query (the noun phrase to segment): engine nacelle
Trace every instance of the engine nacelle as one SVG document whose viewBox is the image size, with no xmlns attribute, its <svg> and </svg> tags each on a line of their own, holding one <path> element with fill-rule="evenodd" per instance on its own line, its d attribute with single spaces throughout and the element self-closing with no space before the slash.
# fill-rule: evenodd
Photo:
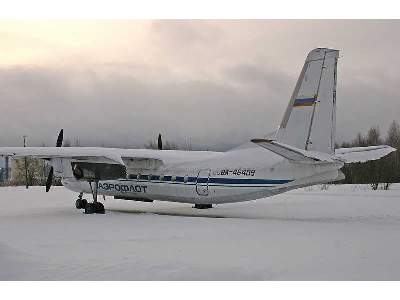
<svg viewBox="0 0 400 300">
<path fill-rule="evenodd" d="M 92 181 L 97 180 L 114 180 L 124 178 L 126 178 L 126 170 L 125 166 L 116 164 L 97 163 L 77 162 L 72 162 L 71 164 L 72 168 L 72 172 L 75 178 L 78 180 Z"/>
</svg>

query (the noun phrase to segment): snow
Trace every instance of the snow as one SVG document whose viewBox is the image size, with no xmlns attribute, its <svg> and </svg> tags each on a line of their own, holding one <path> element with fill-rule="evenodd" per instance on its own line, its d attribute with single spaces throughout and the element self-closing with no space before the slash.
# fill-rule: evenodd
<svg viewBox="0 0 400 300">
<path fill-rule="evenodd" d="M 400 185 L 393 185 L 389 191 L 372 191 L 366 186 L 330 186 L 328 190 L 322 190 L 320 186 L 290 192 L 273 197 L 250 202 L 221 205 L 209 210 L 195 210 L 190 205 L 160 202 L 146 203 L 117 200 L 108 197 L 105 203 L 106 215 L 86 215 L 73 207 L 77 195 L 61 187 L 54 187 L 46 194 L 43 187 L 6 187 L 0 188 L 0 280 L 400 280 Z"/>
</svg>

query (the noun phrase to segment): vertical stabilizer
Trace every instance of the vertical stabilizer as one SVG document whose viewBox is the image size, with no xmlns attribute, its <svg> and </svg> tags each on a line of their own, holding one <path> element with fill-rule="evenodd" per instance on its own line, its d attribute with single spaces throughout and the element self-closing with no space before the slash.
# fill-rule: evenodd
<svg viewBox="0 0 400 300">
<path fill-rule="evenodd" d="M 298 80 L 276 136 L 276 140 L 282 143 L 294 146 L 301 149 L 324 152 L 334 154 L 336 118 L 336 83 L 337 63 L 339 51 L 325 48 L 318 48 L 311 51 L 308 55 Z"/>
</svg>

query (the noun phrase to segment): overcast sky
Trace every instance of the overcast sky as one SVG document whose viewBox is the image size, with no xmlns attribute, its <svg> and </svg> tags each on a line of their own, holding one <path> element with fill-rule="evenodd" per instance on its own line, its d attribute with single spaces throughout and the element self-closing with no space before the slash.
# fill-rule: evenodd
<svg viewBox="0 0 400 300">
<path fill-rule="evenodd" d="M 383 134 L 392 120 L 400 120 L 400 55 L 400 21 L 271 21 L 140 21 L 0 22 L 0 81 L 1 125 L 0 146 L 17 146 L 22 144 L 22 135 L 28 135 L 29 146 L 54 145 L 59 128 L 64 128 L 66 138 L 74 144 L 78 138 L 80 145 L 95 145 L 140 147 L 161 132 L 165 139 L 181 144 L 189 143 L 195 148 L 222 150 L 257 137 L 261 137 L 277 128 L 286 107 L 307 53 L 315 47 L 331 47 L 340 50 L 338 78 L 337 141 L 350 140 L 359 132 L 366 132 L 371 125 L 378 125 Z"/>
</svg>

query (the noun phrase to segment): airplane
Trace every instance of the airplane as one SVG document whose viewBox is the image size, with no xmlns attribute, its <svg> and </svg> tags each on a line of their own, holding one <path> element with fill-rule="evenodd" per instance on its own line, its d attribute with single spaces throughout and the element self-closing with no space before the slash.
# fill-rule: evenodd
<svg viewBox="0 0 400 300">
<path fill-rule="evenodd" d="M 268 197 L 303 187 L 342 180 L 346 176 L 339 170 L 347 163 L 362 162 L 378 159 L 396 150 L 388 145 L 335 149 L 337 64 L 339 55 L 339 50 L 324 48 L 316 48 L 309 52 L 279 127 L 276 131 L 263 138 L 255 138 L 244 144 L 225 152 L 199 151 L 162 150 L 161 135 L 158 139 L 158 149 L 128 149 L 93 147 L 62 147 L 63 130 L 60 131 L 55 147 L 0 147 L 0 155 L 17 158 L 29 156 L 46 160 L 51 165 L 46 185 L 46 193 L 50 190 L 54 176 L 61 177 L 63 186 L 79 194 L 75 204 L 77 209 L 83 209 L 86 214 L 105 213 L 104 205 L 98 201 L 98 195 L 113 196 L 117 199 L 151 202 L 155 200 L 177 202 L 194 204 L 195 208 L 211 208 L 213 204 L 220 204 L 247 201 Z M 90 202 L 83 198 L 83 194 L 91 194 L 94 201 Z"/>
</svg>

